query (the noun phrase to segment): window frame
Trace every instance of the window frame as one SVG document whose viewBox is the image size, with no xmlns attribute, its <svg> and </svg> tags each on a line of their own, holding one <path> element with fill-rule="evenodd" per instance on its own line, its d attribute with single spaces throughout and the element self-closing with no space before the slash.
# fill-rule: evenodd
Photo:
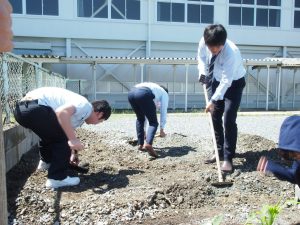
<svg viewBox="0 0 300 225">
<path fill-rule="evenodd" d="M 24 16 L 37 17 L 41 17 L 41 15 L 44 19 L 46 17 L 53 18 L 57 18 L 61 16 L 60 13 L 59 0 L 57 0 L 57 7 L 58 5 L 57 10 L 58 14 L 56 15 L 52 15 L 44 14 L 43 9 L 44 0 L 40 0 L 42 3 L 42 13 L 40 14 L 28 14 L 27 11 L 27 0 L 22 0 L 22 13 L 12 13 L 13 16 Z"/>
<path fill-rule="evenodd" d="M 249 28 L 255 28 L 260 29 L 258 28 L 265 29 L 265 28 L 272 29 L 281 29 L 282 21 L 282 1 L 280 5 L 281 6 L 262 5 L 257 5 L 257 0 L 254 0 L 254 4 L 246 4 L 240 3 L 242 4 L 234 3 L 229 3 L 229 0 L 227 2 L 228 5 L 227 12 L 228 19 L 227 19 L 229 27 L 230 26 L 235 26 Z M 229 22 L 229 18 L 230 16 L 229 11 L 230 7 L 238 7 L 242 9 L 243 8 L 253 8 L 254 10 L 253 25 L 243 25 L 242 22 L 242 18 L 243 16 L 241 11 L 241 25 L 237 25 L 231 24 Z M 267 9 L 268 17 L 267 26 L 258 26 L 257 23 L 257 10 L 260 9 Z M 279 10 L 280 14 L 280 17 L 279 26 L 270 26 L 270 10 L 273 10 L 271 9 Z"/>
<path fill-rule="evenodd" d="M 197 26 L 201 25 L 202 26 L 206 26 L 210 24 L 213 24 L 215 20 L 214 21 L 215 11 L 215 4 L 214 4 L 216 0 L 212 0 L 212 2 L 208 1 L 194 0 L 156 0 L 155 3 L 155 22 L 159 24 L 164 24 L 168 23 L 170 25 L 180 25 L 187 24 L 190 26 Z M 168 3 L 171 5 L 170 7 L 172 8 L 172 3 L 180 3 L 184 5 L 184 21 L 180 22 L 178 22 L 172 21 L 172 10 L 171 12 L 170 21 L 162 21 L 158 20 L 158 4 L 159 2 Z M 200 7 L 200 15 L 199 13 L 200 19 L 200 23 L 192 22 L 188 22 L 188 5 L 199 5 Z M 201 6 L 203 5 L 207 6 L 208 5 L 213 7 L 213 16 L 212 20 L 214 20 L 210 23 L 202 23 L 201 16 Z"/>
</svg>

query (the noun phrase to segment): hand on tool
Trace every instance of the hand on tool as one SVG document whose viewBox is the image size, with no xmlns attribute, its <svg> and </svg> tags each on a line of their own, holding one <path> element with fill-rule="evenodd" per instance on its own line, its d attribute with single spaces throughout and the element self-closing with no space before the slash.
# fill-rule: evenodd
<svg viewBox="0 0 300 225">
<path fill-rule="evenodd" d="M 73 140 L 69 140 L 68 143 L 68 144 L 72 151 L 73 150 L 78 150 L 76 151 L 83 150 L 84 148 L 84 146 L 79 139 L 71 139 Z"/>
<path fill-rule="evenodd" d="M 206 106 L 205 110 L 206 114 L 207 112 L 211 112 L 212 113 L 214 109 L 214 103 L 210 102 L 209 101 L 207 105 Z"/>
<path fill-rule="evenodd" d="M 72 152 L 70 159 L 70 164 L 78 166 L 77 165 L 79 164 L 79 160 L 77 151 L 75 150 L 73 151 Z"/>
<path fill-rule="evenodd" d="M 205 84 L 206 84 L 206 76 L 202 74 L 199 76 L 198 82 L 199 81 L 202 85 Z"/>
</svg>

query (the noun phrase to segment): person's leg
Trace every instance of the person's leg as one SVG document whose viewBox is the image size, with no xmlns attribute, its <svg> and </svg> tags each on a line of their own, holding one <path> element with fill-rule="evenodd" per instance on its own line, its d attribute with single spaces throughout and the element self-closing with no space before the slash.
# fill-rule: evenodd
<svg viewBox="0 0 300 225">
<path fill-rule="evenodd" d="M 232 159 L 234 158 L 236 149 L 237 137 L 237 126 L 236 122 L 237 114 L 240 104 L 242 96 L 243 89 L 245 85 L 245 80 L 246 79 L 242 78 L 238 80 L 233 82 L 231 87 L 228 89 L 224 97 L 225 101 L 224 120 L 225 137 L 224 144 L 224 160 L 229 162 L 232 163 Z"/>
<path fill-rule="evenodd" d="M 26 127 L 30 129 L 39 136 L 42 140 L 43 146 L 40 153 L 43 158 L 46 162 L 51 162 L 51 165 L 48 171 L 48 178 L 58 180 L 66 179 L 69 160 L 71 152 L 67 142 L 68 140 L 57 119 L 55 112 L 49 107 L 37 105 L 37 104 L 30 103 L 28 104 L 23 104 L 16 108 L 15 115 L 16 119 L 21 125 Z"/>
<path fill-rule="evenodd" d="M 132 108 L 135 113 L 137 118 L 136 121 L 136 130 L 138 141 L 138 145 L 143 145 L 144 143 L 144 137 L 145 133 L 144 132 L 145 116 L 144 112 L 141 109 L 141 107 L 137 101 L 137 98 L 142 98 L 143 92 L 142 92 L 138 89 L 134 89 L 130 91 L 128 95 L 128 100 Z"/>
</svg>

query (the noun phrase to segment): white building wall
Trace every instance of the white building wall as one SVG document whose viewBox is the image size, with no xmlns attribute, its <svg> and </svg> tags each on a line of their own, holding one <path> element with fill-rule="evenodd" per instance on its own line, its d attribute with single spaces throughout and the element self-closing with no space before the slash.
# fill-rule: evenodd
<svg viewBox="0 0 300 225">
<path fill-rule="evenodd" d="M 145 57 L 196 57 L 198 41 L 201 37 L 206 24 L 200 24 L 165 22 L 157 22 L 156 0 L 141 0 L 141 20 L 137 21 L 77 17 L 77 0 L 59 0 L 59 16 L 17 15 L 13 15 L 13 30 L 15 38 L 15 50 L 49 50 L 53 55 L 68 56 L 122 56 Z M 281 0 L 281 26 L 271 28 L 251 26 L 251 27 L 228 25 L 229 2 L 222 0 L 214 0 L 214 23 L 221 23 L 227 28 L 228 38 L 235 42 L 240 48 L 243 58 L 255 58 L 260 59 L 268 57 L 300 57 L 300 29 L 293 28 L 293 16 L 294 12 L 293 1 Z M 117 81 L 127 82 L 129 87 L 140 80 L 141 66 L 135 68 L 131 65 L 97 65 L 98 93 L 109 91 L 117 93 L 122 93 L 128 90 Z M 65 75 L 72 79 L 84 79 L 92 82 L 92 74 L 93 68 L 89 65 L 43 65 L 48 68 Z M 144 66 L 144 81 L 165 82 L 172 91 L 173 71 L 173 66 Z M 185 73 L 185 66 L 177 66 L 175 76 L 175 86 L 174 91 L 178 93 L 184 91 Z M 197 85 L 197 66 L 189 66 L 189 90 L 190 94 L 201 92 L 201 88 Z M 283 76 L 290 78 L 284 85 L 291 84 L 291 73 L 283 70 Z M 262 85 L 266 83 L 266 71 L 260 73 Z M 276 71 L 271 71 L 271 77 L 275 81 Z M 257 76 L 257 71 L 249 70 L 253 77 Z M 283 85 L 283 91 L 289 92 L 289 88 Z M 85 89 L 91 91 L 91 85 L 86 85 Z M 191 108 L 194 104 L 198 100 L 191 100 Z M 253 96 L 258 93 L 253 89 Z M 300 83 L 299 78 L 295 82 Z"/>
</svg>

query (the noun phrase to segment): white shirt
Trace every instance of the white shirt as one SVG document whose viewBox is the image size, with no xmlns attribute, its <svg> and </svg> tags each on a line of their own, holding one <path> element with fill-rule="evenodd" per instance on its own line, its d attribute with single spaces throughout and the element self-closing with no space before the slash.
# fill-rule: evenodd
<svg viewBox="0 0 300 225">
<path fill-rule="evenodd" d="M 146 87 L 150 89 L 154 95 L 155 97 L 154 102 L 160 104 L 160 128 L 164 129 L 166 124 L 167 113 L 169 97 L 167 92 L 161 87 L 158 84 L 149 82 L 146 82 L 138 84 L 134 87 Z"/>
<path fill-rule="evenodd" d="M 78 94 L 62 88 L 52 87 L 43 87 L 34 90 L 26 94 L 26 95 L 38 100 L 38 104 L 51 107 L 55 112 L 57 108 L 66 105 L 71 105 L 75 107 L 75 113 L 71 117 L 71 124 L 74 129 L 81 126 L 87 118 L 91 115 L 93 108 L 86 98 Z"/>
<path fill-rule="evenodd" d="M 234 43 L 227 39 L 223 48 L 219 53 L 215 60 L 214 68 L 213 73 L 213 77 L 219 82 L 220 82 L 215 92 L 211 98 L 211 101 L 223 100 L 225 94 L 227 90 L 231 85 L 233 80 L 237 80 L 245 76 L 246 71 L 243 65 L 243 61 L 239 50 Z M 199 43 L 197 59 L 198 59 L 198 63 L 199 79 L 201 74 L 206 75 L 208 74 L 209 64 L 212 57 L 212 54 L 208 48 L 205 44 L 204 38 L 202 37 Z"/>
</svg>

